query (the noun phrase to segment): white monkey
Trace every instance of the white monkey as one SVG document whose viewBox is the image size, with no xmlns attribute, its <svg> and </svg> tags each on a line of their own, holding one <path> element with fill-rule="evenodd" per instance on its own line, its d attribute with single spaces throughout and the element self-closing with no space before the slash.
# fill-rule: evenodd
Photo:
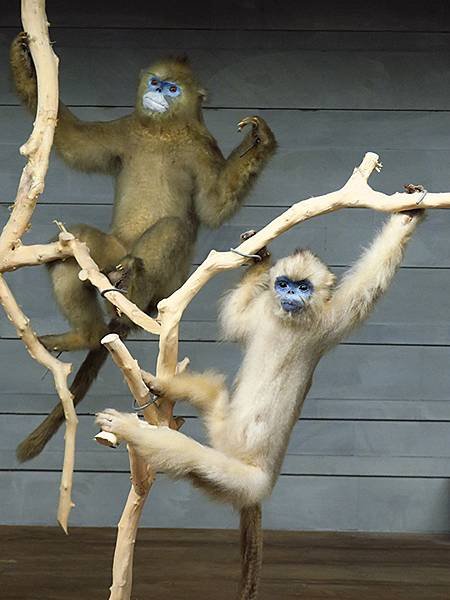
<svg viewBox="0 0 450 600">
<path fill-rule="evenodd" d="M 199 410 L 205 422 L 211 446 L 205 446 L 177 431 L 164 427 L 151 426 L 132 415 L 109 409 L 97 414 L 97 422 L 104 431 L 112 432 L 132 445 L 154 470 L 162 471 L 173 477 L 185 477 L 217 499 L 230 503 L 241 511 L 241 530 L 248 569 L 254 570 L 246 589 L 241 588 L 241 598 L 256 598 L 256 581 L 260 558 L 258 551 L 259 503 L 271 493 L 278 476 L 291 433 L 311 384 L 314 371 L 321 357 L 368 317 L 376 302 L 388 287 L 402 259 L 406 244 L 423 216 L 423 210 L 392 215 L 370 248 L 335 287 L 335 277 L 323 262 L 309 250 L 301 249 L 271 265 L 266 252 L 262 251 L 263 260 L 249 268 L 239 284 L 226 296 L 221 313 L 221 321 L 227 339 L 241 342 L 245 347 L 245 355 L 231 395 L 227 391 L 222 376 L 214 373 L 185 373 L 165 379 L 148 377 L 146 383 L 156 395 L 189 402 Z"/>
</svg>

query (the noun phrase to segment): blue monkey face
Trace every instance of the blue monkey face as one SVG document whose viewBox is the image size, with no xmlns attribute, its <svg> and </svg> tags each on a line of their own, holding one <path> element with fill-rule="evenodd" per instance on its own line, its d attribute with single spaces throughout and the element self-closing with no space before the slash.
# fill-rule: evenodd
<svg viewBox="0 0 450 600">
<path fill-rule="evenodd" d="M 170 107 L 171 102 L 182 94 L 182 90 L 180 86 L 173 82 L 162 80 L 158 77 L 156 75 L 150 74 L 147 84 L 147 89 L 144 94 L 142 99 L 144 108 L 151 111 L 162 113 L 167 111 Z"/>
<path fill-rule="evenodd" d="M 286 276 L 280 276 L 275 279 L 274 288 L 275 292 L 280 301 L 281 306 L 284 311 L 288 313 L 294 313 L 303 309 L 309 299 L 312 295 L 314 289 L 312 284 L 307 278 L 299 281 L 294 281 Z"/>
</svg>

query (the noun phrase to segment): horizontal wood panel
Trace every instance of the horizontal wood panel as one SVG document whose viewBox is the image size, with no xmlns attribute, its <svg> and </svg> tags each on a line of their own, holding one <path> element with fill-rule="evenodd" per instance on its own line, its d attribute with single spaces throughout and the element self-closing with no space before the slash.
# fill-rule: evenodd
<svg viewBox="0 0 450 600">
<path fill-rule="evenodd" d="M 418 479 L 293 476 L 282 476 L 270 499 L 264 504 L 263 525 L 268 529 L 445 532 L 448 527 L 448 480 L 443 478 L 431 479 Z M 212 503 L 186 482 L 172 482 L 163 477 L 159 477 L 151 492 L 149 502 L 142 518 L 142 527 L 237 527 L 237 516 L 227 507 Z M 59 480 L 59 472 L 0 472 L 0 524 L 46 525 L 55 523 L 56 503 Z M 78 473 L 74 487 L 74 499 L 76 506 L 71 515 L 71 526 L 114 526 L 118 520 L 129 489 L 129 476 L 124 473 Z"/>
<path fill-rule="evenodd" d="M 348 399 L 320 398 L 308 396 L 303 407 L 301 419 L 311 419 L 397 421 L 450 421 L 450 400 L 408 400 L 394 399 L 390 400 L 362 398 Z M 1 398 L 0 394 L 0 415 L 17 414 L 28 414 L 45 416 L 57 401 L 55 393 L 46 393 L 38 392 L 31 394 L 27 391 L 21 392 L 10 391 Z M 123 395 L 104 395 L 98 385 L 85 402 L 78 407 L 78 415 L 91 415 L 95 412 L 105 407 L 105 397 L 111 405 L 123 410 L 131 409 L 125 389 Z M 195 412 L 188 404 L 178 403 L 176 413 L 181 416 L 196 416 Z"/>
<path fill-rule="evenodd" d="M 279 142 L 277 153 L 267 166 L 246 201 L 246 205 L 265 206 L 289 206 L 296 201 L 340 188 L 349 177 L 355 165 L 359 164 L 366 151 L 371 150 L 379 153 L 385 167 L 381 174 L 372 176 L 371 183 L 376 189 L 389 193 L 402 190 L 402 186 L 409 182 L 420 183 L 431 191 L 444 191 L 448 189 L 448 158 L 450 150 L 450 113 L 416 112 L 295 111 L 265 110 L 252 111 L 245 109 L 205 110 L 206 122 L 226 155 L 241 141 L 241 135 L 236 132 L 236 123 L 249 112 L 256 112 L 264 117 L 273 129 Z M 42 201 L 49 203 L 93 203 L 112 204 L 113 196 L 111 179 L 105 176 L 80 174 L 65 166 L 57 157 L 53 155 Z M 0 144 L 0 202 L 11 202 L 15 195 L 18 180 L 24 161 L 17 150 L 30 134 L 33 119 L 22 107 L 0 106 L 0 126 L 2 133 Z M 110 120 L 128 113 L 130 109 L 75 108 L 74 112 L 83 120 Z"/>
<path fill-rule="evenodd" d="M 55 49 L 61 60 L 61 98 L 69 104 L 120 106 L 134 104 L 136 81 L 141 68 L 163 55 L 187 52 L 202 82 L 211 92 L 209 105 L 226 107 L 366 109 L 449 109 L 450 91 L 442 83 L 442 74 L 450 70 L 450 37 L 445 34 L 412 33 L 399 36 L 394 33 L 323 33 L 223 31 L 153 30 L 150 36 L 146 30 L 62 29 L 53 31 Z M 0 29 L 0 68 L 6 72 L 9 43 L 17 29 Z M 0 82 L 0 103 L 18 102 L 4 77 Z"/>
<path fill-rule="evenodd" d="M 298 423 L 292 433 L 287 455 L 282 468 L 282 474 L 346 475 L 367 476 L 394 476 L 398 477 L 419 476 L 450 477 L 450 452 L 447 441 L 450 431 L 450 423 L 417 423 L 353 421 L 325 421 L 303 420 Z M 40 456 L 32 461 L 20 464 L 15 457 L 15 449 L 18 443 L 41 422 L 41 417 L 32 415 L 3 415 L 0 422 L 0 470 L 52 470 L 61 468 L 64 434 L 63 429 L 54 437 Z M 94 443 L 93 438 L 98 429 L 95 425 L 93 416 L 81 416 L 77 436 L 77 448 L 76 471 L 126 471 L 129 467 L 127 453 L 124 445 L 112 452 Z M 183 433 L 203 443 L 208 443 L 199 419 L 189 417 L 183 427 Z M 130 410 L 122 402 L 121 410 Z"/>
<path fill-rule="evenodd" d="M 162 27 L 183 29 L 188 28 L 262 29 L 315 30 L 327 29 L 367 31 L 377 30 L 400 31 L 416 30 L 425 31 L 450 31 L 448 10 L 445 2 L 415 3 L 405 0 L 380 0 L 375 7 L 353 0 L 339 3 L 338 10 L 333 0 L 322 0 L 311 3 L 300 3 L 296 0 L 284 0 L 282 11 L 278 0 L 251 0 L 244 3 L 240 0 L 197 0 L 189 5 L 179 0 L 169 0 L 160 4 L 149 4 L 147 0 L 135 0 L 127 5 L 125 10 L 122 2 L 118 0 L 110 1 L 106 12 L 102 0 L 92 0 L 80 11 L 75 6 L 66 2 L 55 3 L 47 7 L 47 14 L 53 28 L 64 26 L 75 27 L 153 28 Z M 19 26 L 20 16 L 18 3 L 8 2 L 4 8 L 2 16 L 2 26 Z"/>
<path fill-rule="evenodd" d="M 449 458 L 431 457 L 384 457 L 312 455 L 293 455 L 287 454 L 284 460 L 281 476 L 304 476 L 308 475 L 324 477 L 328 476 L 371 477 L 420 478 L 446 478 L 450 476 Z M 77 451 L 75 473 L 94 472 L 107 472 L 116 473 L 129 472 L 129 463 L 126 453 L 119 453 L 99 455 L 91 451 Z M 27 472 L 60 471 L 62 467 L 63 457 L 61 451 L 42 455 L 31 462 L 12 468 L 17 463 L 14 450 L 2 450 L 0 457 L 0 471 Z"/>
<path fill-rule="evenodd" d="M 448 403 L 450 386 L 450 347 L 382 346 L 342 345 L 323 358 L 317 369 L 314 383 L 309 395 L 309 402 L 319 399 L 336 402 L 336 412 L 340 402 L 362 400 L 390 402 L 423 402 L 430 401 Z M 0 364 L 9 366 L 2 371 L 2 388 L 0 392 L 0 411 L 29 412 L 36 398 L 43 394 L 47 399 L 54 394 L 52 378 L 48 375 L 42 379 L 43 368 L 30 359 L 22 343 L 17 340 L 3 340 L 0 344 Z M 237 370 L 240 363 L 240 353 L 237 347 L 227 343 L 218 344 L 210 342 L 197 343 L 181 342 L 179 357 L 190 356 L 192 370 L 218 369 L 231 377 Z M 95 411 L 104 407 L 106 398 L 109 405 L 119 400 L 119 406 L 129 406 L 129 394 L 118 369 L 109 360 L 92 388 L 91 400 L 86 401 L 84 410 Z M 128 342 L 128 346 L 143 368 L 153 369 L 157 351 L 157 342 Z M 73 360 L 74 372 L 83 356 L 79 353 L 65 356 L 66 361 Z M 356 410 L 361 418 L 362 403 Z"/>
</svg>

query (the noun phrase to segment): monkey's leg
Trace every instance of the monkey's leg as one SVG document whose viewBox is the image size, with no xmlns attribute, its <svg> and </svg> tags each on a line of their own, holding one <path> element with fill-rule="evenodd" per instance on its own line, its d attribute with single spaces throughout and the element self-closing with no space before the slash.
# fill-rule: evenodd
<svg viewBox="0 0 450 600">
<path fill-rule="evenodd" d="M 80 269 L 77 263 L 72 259 L 64 261 L 58 261 L 49 265 L 54 293 L 61 312 L 67 319 L 72 327 L 71 331 L 61 334 L 41 336 L 40 340 L 49 350 L 68 351 L 98 347 L 100 340 L 107 331 L 102 308 L 99 302 L 96 289 L 89 283 L 81 282 L 78 276 Z M 109 270 L 115 266 L 125 249 L 117 239 L 94 228 L 86 225 L 79 225 L 68 228 L 76 237 L 88 245 L 91 255 L 102 271 Z"/>
<path fill-rule="evenodd" d="M 162 471 L 175 478 L 184 477 L 191 479 L 215 497 L 230 503 L 239 508 L 252 505 L 259 502 L 271 492 L 271 477 L 259 467 L 247 464 L 210 447 L 204 446 L 181 433 L 165 427 L 155 427 L 139 420 L 136 416 L 119 412 L 113 409 L 107 409 L 97 415 L 96 421 L 104 431 L 112 432 L 134 446 L 139 454 L 151 465 L 152 469 Z"/>
<path fill-rule="evenodd" d="M 127 297 L 141 309 L 146 310 L 149 305 L 155 306 L 159 300 L 170 295 L 174 291 L 184 282 L 189 271 L 193 246 L 195 239 L 195 232 L 189 224 L 176 217 L 165 217 L 158 221 L 139 238 L 128 255 L 119 260 L 123 269 L 125 286 L 127 290 Z M 110 274 L 113 279 L 120 276 L 120 272 Z"/>
<path fill-rule="evenodd" d="M 199 410 L 206 413 L 215 412 L 219 405 L 224 405 L 228 400 L 228 392 L 224 384 L 224 376 L 220 374 L 211 372 L 199 373 L 187 372 L 170 377 L 158 378 L 151 376 L 143 376 L 145 383 L 153 394 L 162 397 L 167 397 L 175 401 L 186 401 L 190 403 Z"/>
</svg>

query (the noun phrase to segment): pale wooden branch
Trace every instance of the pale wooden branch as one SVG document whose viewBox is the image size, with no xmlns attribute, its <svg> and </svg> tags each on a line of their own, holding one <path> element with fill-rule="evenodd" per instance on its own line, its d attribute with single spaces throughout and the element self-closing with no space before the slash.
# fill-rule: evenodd
<svg viewBox="0 0 450 600">
<path fill-rule="evenodd" d="M 132 486 L 129 493 L 124 511 L 118 525 L 118 531 L 113 566 L 113 582 L 110 588 L 110 599 L 115 600 L 130 597 L 131 593 L 134 546 L 141 514 L 147 497 L 155 479 L 155 475 L 132 447 L 128 446 Z M 132 356 L 117 334 L 109 334 L 102 339 L 102 343 L 106 346 L 114 362 L 121 370 L 132 394 L 139 406 L 147 404 L 151 396 L 148 388 L 145 384 L 137 361 Z M 158 424 L 158 411 L 156 406 L 152 405 L 143 411 L 147 421 L 153 424 Z M 110 445 L 116 445 L 119 441 L 114 435 L 107 432 L 101 432 L 96 435 L 96 440 L 101 443 L 105 443 L 105 435 Z"/>
<path fill-rule="evenodd" d="M 63 260 L 72 256 L 72 250 L 65 244 L 58 241 L 52 243 L 31 245 L 18 245 L 15 249 L 4 256 L 0 256 L 0 272 L 14 271 L 18 268 L 28 266 L 35 266 L 58 260 Z"/>
<path fill-rule="evenodd" d="M 81 281 L 89 281 L 101 293 L 114 288 L 107 276 L 100 272 L 98 266 L 90 255 L 88 246 L 79 240 L 64 228 L 59 235 L 58 241 L 47 244 L 33 245 L 17 245 L 14 250 L 7 252 L 4 256 L 0 256 L 0 272 L 13 271 L 20 267 L 38 265 L 58 260 L 62 260 L 72 257 L 76 260 L 80 267 L 79 277 Z M 117 309 L 120 314 L 124 314 L 139 327 L 153 334 L 159 334 L 160 326 L 158 322 L 139 309 L 135 304 L 128 300 L 124 294 L 119 291 L 107 291 L 107 298 Z"/>
<path fill-rule="evenodd" d="M 73 256 L 81 268 L 79 275 L 80 281 L 85 281 L 89 280 L 101 293 L 114 287 L 106 276 L 101 273 L 97 265 L 90 255 L 89 250 L 86 244 L 76 239 L 73 235 L 66 231 L 62 231 L 59 236 L 60 242 L 68 246 L 71 250 Z M 119 291 L 107 291 L 107 299 L 122 313 L 127 315 L 130 320 L 143 329 L 154 334 L 159 334 L 160 330 L 160 326 L 158 322 L 139 309 L 136 305 L 126 298 L 124 294 Z"/>
<path fill-rule="evenodd" d="M 147 497 L 155 479 L 155 475 L 142 458 L 138 456 L 132 447 L 128 446 L 132 484 L 123 513 L 118 525 L 118 532 L 113 564 L 113 582 L 110 588 L 110 600 L 122 600 L 131 596 L 133 558 L 134 548 L 140 517 Z M 109 334 L 102 339 L 102 343 L 106 346 L 116 364 L 121 370 L 132 394 L 139 406 L 145 406 L 151 398 L 150 392 L 144 381 L 143 376 L 149 379 L 151 375 L 140 369 L 137 361 L 132 356 L 117 334 Z M 153 404 L 143 410 L 144 417 L 150 424 L 161 424 L 158 407 Z M 106 445 L 116 446 L 118 441 L 115 435 L 107 432 L 101 432 L 95 436 L 97 441 Z M 189 360 L 185 358 L 177 367 L 178 372 L 182 372 L 187 368 Z M 182 420 L 176 420 L 173 426 L 177 429 L 182 426 Z"/>
<path fill-rule="evenodd" d="M 397 193 L 390 195 L 375 191 L 370 186 L 367 181 L 373 170 L 379 168 L 379 156 L 369 151 L 364 157 L 360 165 L 354 169 L 353 174 L 341 189 L 324 195 L 297 202 L 254 235 L 239 245 L 236 250 L 244 254 L 254 254 L 279 236 L 299 223 L 314 217 L 346 208 L 370 208 L 377 211 L 394 212 L 418 208 L 450 208 L 450 193 Z M 213 249 L 205 260 L 178 290 L 158 304 L 159 313 L 157 321 L 161 324 L 160 347 L 164 346 L 165 354 L 175 352 L 173 339 L 176 335 L 176 329 L 183 313 L 189 303 L 206 283 L 219 272 L 230 270 L 245 264 L 249 260 L 234 252 L 218 252 Z"/>
<path fill-rule="evenodd" d="M 44 188 L 45 176 L 47 172 L 50 153 L 57 119 L 58 105 L 58 59 L 52 49 L 49 39 L 47 18 L 45 12 L 45 0 L 22 0 L 22 21 L 24 30 L 29 34 L 30 48 L 36 70 L 38 90 L 38 103 L 36 117 L 31 135 L 27 142 L 22 146 L 20 151 L 28 160 L 27 164 L 23 170 L 13 210 L 0 238 L 0 256 L 3 256 L 20 244 L 20 239 L 27 230 L 37 201 Z"/>
<path fill-rule="evenodd" d="M 13 323 L 18 335 L 22 340 L 32 358 L 52 372 L 54 379 L 56 390 L 63 406 L 66 421 L 65 448 L 63 468 L 60 486 L 60 493 L 58 509 L 58 521 L 66 534 L 68 530 L 68 520 L 71 509 L 74 505 L 71 498 L 72 484 L 72 476 L 75 457 L 75 438 L 78 421 L 73 403 L 73 399 L 67 383 L 67 379 L 71 371 L 71 365 L 64 363 L 52 356 L 40 342 L 31 327 L 30 321 L 21 310 L 2 275 L 0 273 L 0 301 L 9 320 Z"/>
<path fill-rule="evenodd" d="M 28 229 L 38 199 L 43 190 L 56 123 L 58 107 L 58 60 L 50 45 L 44 0 L 22 0 L 22 20 L 24 29 L 28 34 L 30 42 L 30 49 L 36 69 L 38 90 L 38 102 L 36 118 L 31 136 L 21 149 L 21 153 L 27 157 L 28 161 L 22 173 L 12 213 L 0 236 L 0 270 L 12 270 L 21 264 L 15 260 L 16 256 L 23 253 L 21 238 Z M 69 516 L 73 503 L 71 499 L 77 419 L 67 381 L 72 366 L 53 357 L 39 341 L 31 327 L 29 319 L 23 313 L 3 277 L 0 273 L 0 301 L 9 319 L 14 325 L 19 336 L 34 359 L 53 373 L 56 390 L 62 403 L 66 420 L 65 451 L 58 509 L 58 521 L 67 534 Z M 54 248 L 41 250 L 44 255 L 54 251 Z M 5 264 L 11 268 L 4 269 Z"/>
<path fill-rule="evenodd" d="M 132 447 L 128 445 L 132 485 L 119 523 L 113 563 L 113 580 L 110 590 L 110 600 L 125 600 L 131 596 L 134 547 L 141 514 L 147 497 L 155 479 L 155 475 L 142 458 L 138 456 Z M 150 381 L 152 377 L 149 373 L 140 369 L 137 361 L 132 356 L 120 338 L 117 334 L 109 334 L 102 339 L 102 343 L 107 347 L 115 363 L 121 370 L 130 390 L 138 405 L 145 406 L 151 398 L 150 392 L 144 380 Z M 151 424 L 162 424 L 160 409 L 154 404 L 143 410 L 144 418 Z M 94 437 L 99 443 L 115 447 L 119 442 L 116 436 L 108 432 L 101 432 Z M 176 365 L 176 371 L 181 373 L 188 367 L 189 359 L 185 358 Z M 178 430 L 182 426 L 184 419 L 172 419 L 170 426 Z"/>
<path fill-rule="evenodd" d="M 149 389 L 143 380 L 142 373 L 137 360 L 133 358 L 126 346 L 117 334 L 112 333 L 107 335 L 102 338 L 101 342 L 108 350 L 114 362 L 121 370 L 132 395 L 135 399 L 138 406 L 145 406 L 152 398 Z M 155 425 L 159 424 L 159 412 L 156 404 L 152 404 L 142 411 L 145 418 L 149 423 Z M 98 435 L 96 438 L 99 441 Z"/>
</svg>

